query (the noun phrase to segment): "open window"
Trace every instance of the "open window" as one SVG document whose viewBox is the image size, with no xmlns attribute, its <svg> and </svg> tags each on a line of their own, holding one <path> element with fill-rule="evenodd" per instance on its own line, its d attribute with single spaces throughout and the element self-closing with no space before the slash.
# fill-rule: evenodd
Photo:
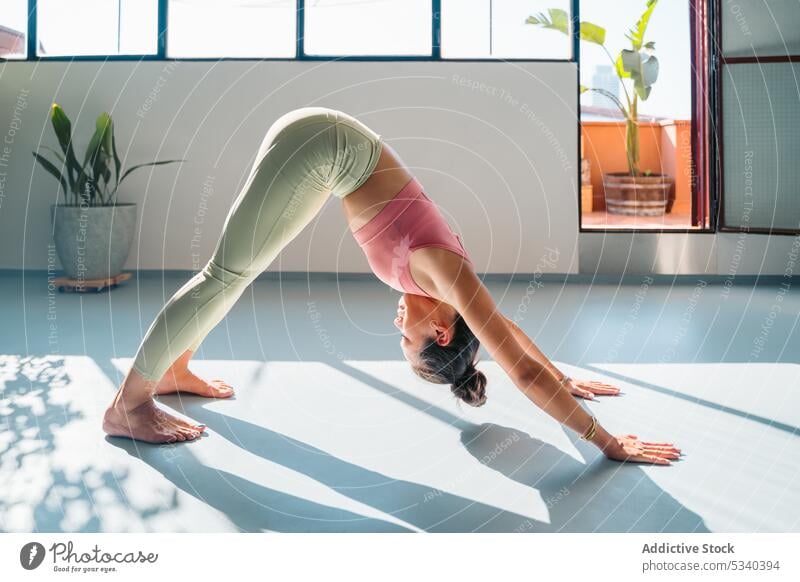
<svg viewBox="0 0 800 582">
<path fill-rule="evenodd" d="M 710 133 L 708 118 L 709 77 L 708 68 L 709 17 L 706 0 L 579 0 L 580 38 L 579 67 L 580 73 L 581 171 L 580 230 L 637 230 L 706 231 L 710 226 L 707 140 Z M 558 23 L 560 15 L 556 9 L 533 15 L 533 24 L 544 29 L 565 31 Z"/>
<path fill-rule="evenodd" d="M 581 101 L 582 228 L 587 229 L 701 230 L 709 227 L 708 204 L 709 189 L 703 185 L 704 141 L 695 138 L 708 135 L 704 126 L 707 92 L 705 39 L 707 35 L 702 3 L 688 0 L 617 0 L 612 3 L 601 0 L 581 0 L 581 20 L 602 25 L 606 31 L 603 42 L 582 40 L 580 57 L 581 84 L 589 89 L 582 92 Z"/>
</svg>

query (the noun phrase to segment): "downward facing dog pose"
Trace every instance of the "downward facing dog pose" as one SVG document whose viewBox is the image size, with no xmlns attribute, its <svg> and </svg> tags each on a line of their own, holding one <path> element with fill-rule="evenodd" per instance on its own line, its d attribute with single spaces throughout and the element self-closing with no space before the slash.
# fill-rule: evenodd
<svg viewBox="0 0 800 582">
<path fill-rule="evenodd" d="M 515 324 L 502 315 L 476 273 L 460 240 L 399 158 L 377 133 L 344 112 L 312 106 L 287 113 L 270 126 L 249 176 L 228 215 L 215 251 L 206 266 L 175 293 L 152 323 L 140 345 L 131 368 L 105 414 L 103 428 L 107 434 L 157 443 L 191 440 L 199 437 L 205 427 L 167 414 L 153 401 L 156 395 L 174 392 L 189 392 L 222 399 L 234 393 L 224 381 L 205 382 L 188 370 L 188 362 L 202 341 L 253 281 L 318 213 L 330 195 L 340 198 L 351 230 L 377 277 L 402 294 L 394 323 L 401 332 L 401 349 L 417 375 L 436 384 L 449 384 L 454 395 L 471 406 L 481 406 L 486 400 L 484 374 L 475 368 L 475 359 L 481 343 L 514 383 L 535 405 L 594 444 L 610 459 L 668 464 L 681 453 L 672 443 L 642 442 L 635 435 L 611 436 L 574 398 L 619 393 L 617 388 L 601 382 L 578 382 L 562 374 Z"/>
</svg>

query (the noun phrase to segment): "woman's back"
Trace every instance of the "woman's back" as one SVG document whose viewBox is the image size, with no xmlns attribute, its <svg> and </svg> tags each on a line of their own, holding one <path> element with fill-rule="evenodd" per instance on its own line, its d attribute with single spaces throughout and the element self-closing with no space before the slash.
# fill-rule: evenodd
<svg viewBox="0 0 800 582">
<path fill-rule="evenodd" d="M 359 188 L 342 199 L 343 206 L 350 230 L 354 232 L 369 222 L 409 181 L 413 176 L 406 168 L 402 161 L 395 151 L 384 142 L 379 160 L 370 178 Z"/>
</svg>

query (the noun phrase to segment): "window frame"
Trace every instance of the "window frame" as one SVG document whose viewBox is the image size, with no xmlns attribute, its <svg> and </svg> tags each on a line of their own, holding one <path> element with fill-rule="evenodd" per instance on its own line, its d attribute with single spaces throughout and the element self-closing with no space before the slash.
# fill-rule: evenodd
<svg viewBox="0 0 800 582">
<path fill-rule="evenodd" d="M 0 62 L 59 61 L 252 61 L 361 61 L 365 62 L 378 61 L 495 62 L 577 63 L 579 58 L 577 27 L 573 26 L 571 56 L 562 59 L 548 58 L 441 58 L 441 0 L 431 0 L 432 7 L 431 18 L 431 55 L 351 55 L 335 56 L 306 54 L 304 47 L 305 21 L 304 12 L 305 0 L 295 0 L 297 17 L 296 28 L 295 56 L 289 57 L 169 57 L 167 51 L 168 0 L 158 0 L 158 29 L 156 53 L 144 55 L 85 55 L 63 56 L 40 56 L 36 54 L 37 34 L 37 0 L 28 0 L 27 54 L 25 58 L 5 59 L 0 58 Z M 578 22 L 579 0 L 570 0 L 572 23 Z"/>
</svg>

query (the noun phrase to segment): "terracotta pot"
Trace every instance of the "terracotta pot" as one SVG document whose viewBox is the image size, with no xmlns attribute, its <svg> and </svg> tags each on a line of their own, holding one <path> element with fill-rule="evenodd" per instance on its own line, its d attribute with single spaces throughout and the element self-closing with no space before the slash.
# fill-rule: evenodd
<svg viewBox="0 0 800 582">
<path fill-rule="evenodd" d="M 649 216 L 663 215 L 671 207 L 670 198 L 674 181 L 670 176 L 655 174 L 634 177 L 627 173 L 605 173 L 603 177 L 606 208 L 609 213 L 614 214 Z"/>
</svg>

